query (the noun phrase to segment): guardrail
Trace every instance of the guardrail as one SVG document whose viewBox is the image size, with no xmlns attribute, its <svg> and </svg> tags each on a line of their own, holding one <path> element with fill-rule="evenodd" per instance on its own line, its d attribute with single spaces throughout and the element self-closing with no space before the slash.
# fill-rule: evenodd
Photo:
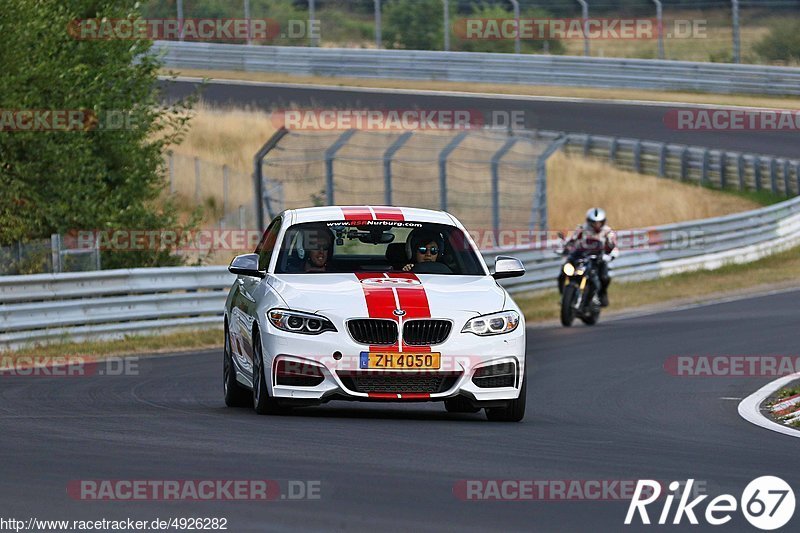
<svg viewBox="0 0 800 533">
<path fill-rule="evenodd" d="M 228 289 L 234 278 L 224 266 L 203 267 L 154 268 L 77 273 L 0 277 L 0 348 L 17 348 L 27 344 L 152 333 L 191 327 L 221 326 L 223 308 Z M 650 279 L 681 272 L 717 268 L 723 264 L 749 262 L 800 244 L 800 197 L 788 201 L 752 211 L 717 218 L 646 228 L 641 231 L 650 239 L 641 248 L 624 251 L 612 265 L 612 276 L 625 280 Z M 497 250 L 483 253 L 490 266 L 498 255 L 514 255 L 525 263 L 527 271 L 525 276 L 504 281 L 503 285 L 512 293 L 554 287 L 561 259 L 552 252 L 556 244 L 551 241 L 535 249 Z"/>
<path fill-rule="evenodd" d="M 308 76 L 344 76 L 348 77 L 546 85 L 732 93 L 782 95 L 800 95 L 800 68 L 678 61 L 519 54 L 399 50 L 383 50 L 269 46 L 163 41 L 157 41 L 153 49 L 163 54 L 167 67 L 209 70 L 237 70 L 253 72 L 276 72 Z"/>
</svg>

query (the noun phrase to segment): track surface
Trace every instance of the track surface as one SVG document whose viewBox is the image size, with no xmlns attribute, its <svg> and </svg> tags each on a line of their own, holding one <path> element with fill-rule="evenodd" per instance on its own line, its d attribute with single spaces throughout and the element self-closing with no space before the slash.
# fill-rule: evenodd
<svg viewBox="0 0 800 533">
<path fill-rule="evenodd" d="M 797 354 L 797 291 L 583 327 L 530 329 L 528 341 L 531 369 L 527 418 L 520 424 L 488 423 L 482 415 L 447 415 L 440 404 L 395 405 L 336 403 L 302 410 L 292 417 L 261 417 L 246 409 L 227 409 L 222 402 L 220 352 L 141 360 L 139 376 L 63 378 L 0 377 L 3 459 L 0 492 L 4 516 L 67 519 L 201 517 L 228 517 L 230 531 L 306 530 L 415 531 L 445 530 L 482 531 L 641 531 L 623 526 L 625 502 L 465 502 L 452 496 L 454 482 L 464 479 L 618 479 L 705 480 L 711 496 L 725 492 L 738 496 L 749 481 L 761 475 L 778 475 L 800 490 L 800 469 L 797 465 L 798 440 L 754 427 L 738 417 L 736 398 L 744 397 L 771 378 L 686 378 L 669 376 L 662 367 L 667 357 L 678 354 Z M 72 479 L 203 479 L 321 480 L 320 501 L 230 502 L 86 502 L 71 500 L 64 491 Z M 739 513 L 723 530 L 752 530 Z"/>
<path fill-rule="evenodd" d="M 349 108 L 364 109 L 481 110 L 487 117 L 490 111 L 524 111 L 525 127 L 531 128 L 645 139 L 656 141 L 703 146 L 711 148 L 796 158 L 800 156 L 800 133 L 785 131 L 762 132 L 742 131 L 679 131 L 666 127 L 663 116 L 674 106 L 598 102 L 502 97 L 492 98 L 444 94 L 389 92 L 385 90 L 271 86 L 267 84 L 244 84 L 212 82 L 204 88 L 203 99 L 217 105 L 250 106 L 267 110 L 286 108 L 292 104 L 303 107 L 345 109 Z M 190 94 L 197 85 L 191 82 L 175 82 L 170 84 L 167 93 L 171 98 Z M 687 105 L 678 104 L 676 108 L 687 108 Z"/>
</svg>

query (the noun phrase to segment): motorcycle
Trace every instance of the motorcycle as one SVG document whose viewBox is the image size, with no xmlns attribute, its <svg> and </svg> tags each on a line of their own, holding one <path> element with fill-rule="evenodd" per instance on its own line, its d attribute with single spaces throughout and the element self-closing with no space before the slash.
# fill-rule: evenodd
<svg viewBox="0 0 800 533">
<path fill-rule="evenodd" d="M 598 253 L 579 250 L 574 250 L 567 253 L 562 251 L 561 255 L 567 255 L 567 260 L 562 267 L 562 288 L 560 320 L 563 326 L 570 327 L 576 317 L 589 326 L 596 324 L 599 318 L 601 309 L 601 302 L 598 295 L 601 287 L 598 271 L 597 261 L 600 256 Z"/>
</svg>

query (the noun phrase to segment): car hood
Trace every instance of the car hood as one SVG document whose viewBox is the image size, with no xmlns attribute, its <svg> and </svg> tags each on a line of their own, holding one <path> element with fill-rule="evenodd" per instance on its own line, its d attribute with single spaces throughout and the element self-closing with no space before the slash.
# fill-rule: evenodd
<svg viewBox="0 0 800 533">
<path fill-rule="evenodd" d="M 505 303 L 506 293 L 490 276 L 467 276 L 420 274 L 393 274 L 388 278 L 379 274 L 363 280 L 356 274 L 327 274 L 284 274 L 270 276 L 270 283 L 292 309 L 333 314 L 344 317 L 366 317 L 394 311 L 398 305 L 411 316 L 422 316 L 429 310 L 430 316 L 448 318 L 455 313 L 483 314 L 502 310 Z"/>
</svg>

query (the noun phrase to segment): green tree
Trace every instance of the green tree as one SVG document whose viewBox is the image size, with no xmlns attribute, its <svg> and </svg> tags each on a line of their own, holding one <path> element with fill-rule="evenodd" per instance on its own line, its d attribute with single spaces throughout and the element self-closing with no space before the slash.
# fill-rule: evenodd
<svg viewBox="0 0 800 533">
<path fill-rule="evenodd" d="M 383 15 L 384 20 L 383 39 L 386 48 L 399 48 L 419 50 L 441 50 L 443 46 L 443 5 L 441 0 L 392 0 L 385 5 Z M 450 8 L 451 16 L 455 14 L 455 9 Z"/>
<path fill-rule="evenodd" d="M 5 0 L 0 15 L 0 30 L 5 44 L 0 48 L 0 109 L 8 120 L 16 110 L 82 110 L 97 117 L 100 124 L 75 131 L 8 131 L 0 131 L 0 243 L 6 244 L 19 240 L 48 237 L 52 233 L 67 233 L 71 230 L 151 229 L 174 228 L 179 224 L 172 205 L 161 200 L 164 184 L 163 152 L 169 144 L 179 142 L 189 120 L 191 101 L 163 107 L 158 92 L 159 61 L 150 51 L 150 41 L 109 39 L 99 40 L 76 39 L 67 29 L 74 19 L 137 17 L 133 0 Z M 152 252 L 104 253 L 103 263 L 106 268 L 174 264 L 180 261 L 167 250 Z M 106 120 L 113 117 L 117 123 L 108 129 Z"/>
</svg>

